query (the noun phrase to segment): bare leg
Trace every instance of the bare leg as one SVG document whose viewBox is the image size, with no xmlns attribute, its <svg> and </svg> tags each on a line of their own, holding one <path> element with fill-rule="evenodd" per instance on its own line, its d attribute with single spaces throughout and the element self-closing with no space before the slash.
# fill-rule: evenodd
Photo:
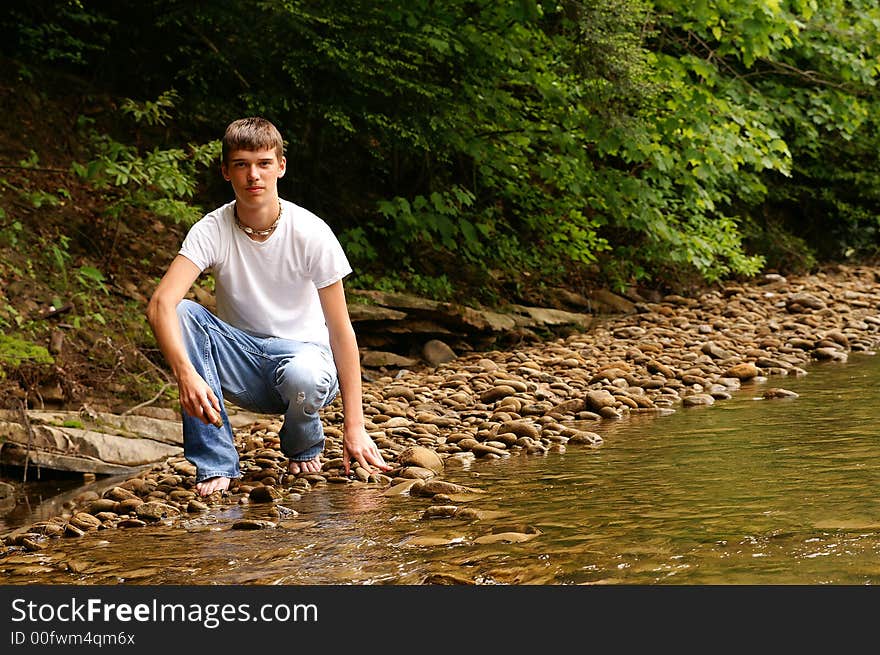
<svg viewBox="0 0 880 655">
<path fill-rule="evenodd" d="M 230 478 L 219 476 L 217 477 L 209 478 L 196 484 L 196 489 L 199 495 L 203 497 L 208 496 L 217 491 L 224 491 L 229 488 Z"/>
</svg>

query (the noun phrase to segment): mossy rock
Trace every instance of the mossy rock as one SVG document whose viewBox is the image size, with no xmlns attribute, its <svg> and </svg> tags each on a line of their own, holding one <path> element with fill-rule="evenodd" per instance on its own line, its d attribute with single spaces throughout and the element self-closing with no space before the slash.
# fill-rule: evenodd
<svg viewBox="0 0 880 655">
<path fill-rule="evenodd" d="M 0 335 L 0 378 L 4 378 L 7 371 L 19 368 L 24 364 L 50 365 L 54 364 L 54 360 L 45 347 L 26 341 L 14 336 Z"/>
</svg>

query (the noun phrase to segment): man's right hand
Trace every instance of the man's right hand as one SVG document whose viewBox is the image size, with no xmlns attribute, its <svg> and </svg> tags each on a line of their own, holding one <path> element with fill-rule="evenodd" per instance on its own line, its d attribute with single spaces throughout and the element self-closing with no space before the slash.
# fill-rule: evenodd
<svg viewBox="0 0 880 655">
<path fill-rule="evenodd" d="M 211 424 L 222 427 L 221 407 L 218 399 L 211 388 L 200 375 L 193 370 L 179 377 L 178 382 L 179 394 L 181 405 L 184 411 L 206 424 Z"/>
</svg>

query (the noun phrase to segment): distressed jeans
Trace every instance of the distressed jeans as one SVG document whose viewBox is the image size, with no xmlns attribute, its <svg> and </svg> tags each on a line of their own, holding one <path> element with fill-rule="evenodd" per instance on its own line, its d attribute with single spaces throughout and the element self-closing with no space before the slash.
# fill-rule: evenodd
<svg viewBox="0 0 880 655">
<path fill-rule="evenodd" d="M 272 337 L 255 337 L 222 321 L 198 303 L 183 299 L 177 308 L 184 346 L 190 361 L 220 401 L 223 427 L 208 425 L 183 411 L 184 455 L 197 469 L 196 482 L 219 476 L 230 478 L 240 477 L 239 459 L 224 402 L 224 398 L 249 411 L 266 414 L 284 415 L 283 425 L 279 433 L 282 452 L 294 461 L 308 461 L 318 456 L 324 448 L 324 432 L 318 411 L 334 400 L 339 391 L 337 373 L 331 351 L 326 346 Z"/>
</svg>

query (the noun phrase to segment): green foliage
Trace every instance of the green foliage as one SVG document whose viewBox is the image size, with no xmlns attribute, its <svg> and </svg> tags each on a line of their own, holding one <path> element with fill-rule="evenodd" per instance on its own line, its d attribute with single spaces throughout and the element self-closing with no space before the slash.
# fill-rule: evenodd
<svg viewBox="0 0 880 655">
<path fill-rule="evenodd" d="M 447 192 L 434 192 L 427 197 L 421 195 L 415 196 L 411 202 L 401 196 L 388 201 L 380 201 L 378 205 L 379 213 L 387 219 L 387 223 L 379 228 L 379 232 L 391 240 L 394 253 L 399 256 L 405 256 L 415 242 L 423 242 L 438 250 L 443 249 L 454 251 L 460 248 L 460 254 L 468 259 L 474 260 L 484 253 L 482 239 L 492 234 L 491 224 L 484 222 L 471 223 L 463 211 L 474 203 L 474 195 L 462 187 L 455 187 Z"/>
<path fill-rule="evenodd" d="M 0 23 L 4 34 L 9 35 L 11 49 L 20 54 L 22 61 L 38 61 L 53 64 L 71 64 L 78 67 L 86 65 L 92 56 L 99 55 L 110 38 L 106 30 L 114 25 L 93 9 L 86 9 L 80 0 L 34 0 L 25 6 L 13 6 L 6 9 Z"/>
<path fill-rule="evenodd" d="M 766 264 L 811 267 L 811 256 L 845 258 L 875 253 L 880 235 L 880 135 L 877 81 L 880 68 L 880 8 L 871 0 L 606 0 L 431 2 L 427 0 L 298 0 L 188 4 L 170 0 L 98 4 L 45 0 L 17 8 L 2 24 L 10 34 L 4 52 L 34 54 L 39 38 L 54 45 L 38 58 L 70 71 L 97 70 L 119 100 L 120 114 L 135 124 L 110 136 L 83 118 L 80 124 L 92 155 L 73 170 L 123 207 L 137 206 L 186 226 L 202 214 L 192 203 L 208 196 L 201 174 L 218 159 L 216 137 L 233 117 L 260 114 L 274 121 L 287 139 L 288 167 L 281 192 L 331 220 L 364 284 L 424 291 L 440 297 L 459 285 L 517 288 L 526 277 L 562 284 L 599 273 L 621 287 L 637 281 L 753 275 Z M 44 189 L 28 199 L 32 206 L 64 201 L 61 191 Z M 10 241 L 17 233 L 6 226 L 0 236 Z"/>
<path fill-rule="evenodd" d="M 88 291 L 97 291 L 109 296 L 109 291 L 105 284 L 105 277 L 102 272 L 93 266 L 85 265 L 78 267 L 75 274 L 78 283 Z"/>
<path fill-rule="evenodd" d="M 692 63 L 692 74 L 711 89 L 710 101 L 717 106 L 719 100 L 735 103 L 760 123 L 758 132 L 748 134 L 759 147 L 758 162 L 786 175 L 763 174 L 750 185 L 756 194 L 731 198 L 758 208 L 761 204 L 782 232 L 816 252 L 824 259 L 876 251 L 879 183 L 876 153 L 878 145 L 877 81 L 880 50 L 880 9 L 872 2 L 834 0 L 821 3 L 810 0 L 792 0 L 788 2 L 749 2 L 691 3 L 684 12 L 678 4 L 657 2 L 657 7 L 668 10 L 666 35 L 674 45 L 670 50 L 682 61 Z M 773 259 L 781 258 L 774 245 L 752 242 L 752 247 L 766 252 Z M 790 160 L 784 168 L 773 162 L 774 152 Z"/>
<path fill-rule="evenodd" d="M 132 117 L 137 124 L 145 124 L 150 126 L 165 125 L 172 117 L 171 111 L 179 101 L 180 97 L 176 90 L 171 89 L 160 94 L 157 100 L 139 102 L 130 98 L 125 98 L 120 104 L 120 109 L 123 113 Z"/>
<path fill-rule="evenodd" d="M 115 205 L 120 208 L 133 206 L 145 208 L 159 216 L 171 219 L 175 223 L 190 225 L 200 218 L 204 212 L 188 203 L 197 190 L 200 170 L 219 161 L 220 142 L 216 140 L 203 144 L 190 144 L 185 148 L 155 148 L 141 153 L 136 146 L 123 144 L 108 135 L 95 130 L 91 119 L 80 117 L 78 125 L 88 140 L 93 159 L 85 163 L 73 162 L 71 171 L 98 190 L 114 188 L 123 193 Z M 175 94 L 163 94 L 157 102 L 140 105 L 128 100 L 127 112 L 150 125 L 164 122 L 168 116 L 167 111 Z"/>
<path fill-rule="evenodd" d="M 44 251 L 52 265 L 61 276 L 62 280 L 61 290 L 65 292 L 69 289 L 69 284 L 67 272 L 71 256 L 69 251 L 70 237 L 63 235 L 59 235 L 56 242 L 49 242 Z"/>
<path fill-rule="evenodd" d="M 7 212 L 0 206 L 0 244 L 7 245 L 14 248 L 19 244 L 23 229 L 21 221 L 17 220 L 7 220 Z M 4 180 L 0 180 L 1 185 Z"/>
<path fill-rule="evenodd" d="M 378 277 L 368 273 L 357 275 L 352 280 L 356 288 L 364 288 L 373 289 L 388 293 L 403 292 L 413 293 L 431 299 L 441 301 L 450 301 L 456 298 L 455 287 L 447 275 L 431 276 L 419 274 L 409 269 L 389 275 Z M 355 296 L 349 302 L 368 302 Z"/>
</svg>

